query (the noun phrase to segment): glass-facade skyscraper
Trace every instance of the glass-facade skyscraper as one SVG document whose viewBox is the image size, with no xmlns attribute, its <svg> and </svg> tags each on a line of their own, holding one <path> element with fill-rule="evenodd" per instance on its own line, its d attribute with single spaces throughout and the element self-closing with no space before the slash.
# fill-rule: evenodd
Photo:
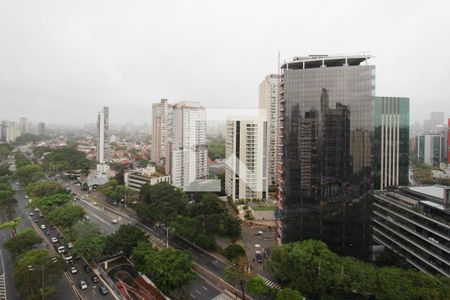
<svg viewBox="0 0 450 300">
<path fill-rule="evenodd" d="M 280 87 L 280 118 L 281 150 L 277 220 L 277 232 L 279 241 L 284 243 L 309 239 L 323 240 L 335 252 L 362 258 L 368 258 L 371 241 L 370 218 L 370 199 L 368 192 L 374 188 L 374 118 L 375 66 L 368 64 L 369 56 L 363 55 L 347 56 L 319 56 L 297 57 L 283 64 Z"/>
<path fill-rule="evenodd" d="M 375 97 L 375 162 L 376 166 L 375 183 L 375 189 L 383 189 L 388 186 L 408 185 L 409 155 L 409 98 L 385 97 Z"/>
</svg>

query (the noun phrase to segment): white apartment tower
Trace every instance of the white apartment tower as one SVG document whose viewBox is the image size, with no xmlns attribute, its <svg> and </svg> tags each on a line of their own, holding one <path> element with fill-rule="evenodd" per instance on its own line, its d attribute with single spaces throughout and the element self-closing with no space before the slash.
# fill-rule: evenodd
<svg viewBox="0 0 450 300">
<path fill-rule="evenodd" d="M 227 120 L 226 139 L 225 185 L 226 194 L 234 200 L 239 199 L 266 199 L 268 196 L 268 176 L 267 155 L 268 147 L 265 147 L 267 143 L 267 124 L 265 116 L 251 116 L 247 117 L 241 116 L 239 117 L 231 117 Z"/>
<path fill-rule="evenodd" d="M 278 158 L 278 143 L 277 139 L 278 133 L 278 95 L 279 75 L 271 74 L 266 76 L 259 86 L 259 108 L 265 110 L 267 123 L 267 145 L 268 175 L 269 185 L 276 185 L 277 164 Z"/>
<path fill-rule="evenodd" d="M 180 188 L 186 187 L 190 183 L 198 179 L 206 179 L 208 174 L 207 165 L 208 157 L 206 139 L 206 113 L 205 108 L 201 106 L 198 102 L 182 102 L 174 105 L 173 112 L 173 137 L 172 144 L 167 149 L 171 149 L 170 165 L 172 181 L 173 185 Z"/>
<path fill-rule="evenodd" d="M 97 172 L 101 174 L 105 174 L 108 170 L 107 162 L 109 162 L 109 108 L 105 106 L 102 111 L 98 113 L 97 124 L 97 159 L 98 163 L 97 168 Z"/>
<path fill-rule="evenodd" d="M 154 103 L 152 106 L 152 135 L 151 156 L 151 160 L 161 165 L 166 165 L 166 161 L 170 160 L 170 156 L 168 152 L 170 152 L 170 148 L 167 146 L 172 142 L 173 130 L 173 105 L 168 103 L 168 99 L 161 99 L 159 103 Z"/>
</svg>

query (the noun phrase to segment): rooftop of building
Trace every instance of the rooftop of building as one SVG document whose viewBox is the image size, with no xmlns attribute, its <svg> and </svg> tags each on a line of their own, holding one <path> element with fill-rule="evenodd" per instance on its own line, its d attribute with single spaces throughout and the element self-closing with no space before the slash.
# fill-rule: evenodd
<svg viewBox="0 0 450 300">
<path fill-rule="evenodd" d="M 325 67 L 332 67 L 353 66 L 357 66 L 364 62 L 367 62 L 371 57 L 374 57 L 367 53 L 360 53 L 362 54 L 350 55 L 316 55 L 300 56 L 294 57 L 291 61 L 287 61 L 282 64 L 281 69 L 307 69 Z"/>
</svg>

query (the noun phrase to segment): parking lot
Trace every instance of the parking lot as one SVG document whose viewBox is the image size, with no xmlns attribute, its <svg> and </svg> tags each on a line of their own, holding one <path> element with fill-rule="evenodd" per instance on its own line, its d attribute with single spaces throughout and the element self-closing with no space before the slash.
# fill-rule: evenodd
<svg viewBox="0 0 450 300">
<path fill-rule="evenodd" d="M 44 215 L 40 214 L 39 210 L 29 210 L 28 215 L 44 234 L 52 245 L 54 253 L 61 255 L 66 262 L 66 270 L 73 282 L 78 292 L 83 299 L 100 299 L 104 300 L 109 299 L 114 299 L 109 289 L 87 263 L 84 259 L 73 255 L 73 249 L 70 244 L 59 232 L 56 227 L 48 223 Z"/>
</svg>

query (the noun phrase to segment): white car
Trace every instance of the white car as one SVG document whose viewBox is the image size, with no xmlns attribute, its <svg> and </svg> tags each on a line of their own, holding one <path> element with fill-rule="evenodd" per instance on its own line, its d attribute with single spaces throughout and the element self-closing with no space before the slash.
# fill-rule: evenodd
<svg viewBox="0 0 450 300">
<path fill-rule="evenodd" d="M 81 281 L 80 282 L 80 286 L 81 290 L 83 290 L 87 289 L 87 283 L 83 280 Z"/>
<path fill-rule="evenodd" d="M 42 230 L 45 230 L 46 229 L 46 225 L 45 224 L 41 224 L 41 226 L 40 226 Z"/>
<path fill-rule="evenodd" d="M 95 206 L 97 206 L 97 202 L 95 202 L 91 203 Z"/>
<path fill-rule="evenodd" d="M 51 240 L 53 243 L 57 243 L 58 241 L 57 237 L 52 237 Z"/>
<path fill-rule="evenodd" d="M 28 197 L 26 194 L 25 199 L 29 199 L 29 195 Z"/>
<path fill-rule="evenodd" d="M 114 224 L 117 224 L 118 220 L 117 219 L 113 219 L 110 221 Z"/>
<path fill-rule="evenodd" d="M 76 274 L 77 272 L 77 271 L 76 267 L 72 266 L 74 267 L 71 267 L 70 271 L 72 274 Z"/>
<path fill-rule="evenodd" d="M 29 216 L 33 216 L 34 214 L 34 213 L 30 211 L 29 214 Z"/>
</svg>

